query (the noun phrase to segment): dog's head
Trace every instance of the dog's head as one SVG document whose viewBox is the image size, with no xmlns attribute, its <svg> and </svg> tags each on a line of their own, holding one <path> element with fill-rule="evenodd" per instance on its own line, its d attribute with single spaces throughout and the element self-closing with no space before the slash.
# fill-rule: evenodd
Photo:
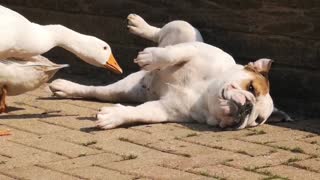
<svg viewBox="0 0 320 180">
<path fill-rule="evenodd" d="M 273 102 L 269 92 L 270 88 L 269 84 L 268 75 L 271 66 L 272 60 L 268 59 L 259 59 L 258 61 L 252 62 L 245 66 L 238 66 L 223 73 L 219 79 L 211 85 L 209 90 L 211 98 L 209 98 L 209 107 L 211 112 L 213 111 L 214 117 L 221 128 L 225 128 L 242 129 L 246 127 L 253 127 L 264 123 L 272 113 L 273 109 Z"/>
</svg>

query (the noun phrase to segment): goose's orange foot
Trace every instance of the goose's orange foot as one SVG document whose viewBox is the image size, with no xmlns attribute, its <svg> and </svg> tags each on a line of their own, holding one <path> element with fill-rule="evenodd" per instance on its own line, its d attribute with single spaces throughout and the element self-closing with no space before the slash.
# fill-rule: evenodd
<svg viewBox="0 0 320 180">
<path fill-rule="evenodd" d="M 6 136 L 11 135 L 11 134 L 10 130 L 3 130 L 1 131 L 0 132 L 0 136 Z"/>
<path fill-rule="evenodd" d="M 1 105 L 0 108 L 0 115 L 2 113 L 6 113 L 7 111 L 7 106 L 5 105 Z"/>
<path fill-rule="evenodd" d="M 1 89 L 2 93 L 0 97 L 0 114 L 3 113 L 7 112 L 6 99 L 7 94 L 7 90 L 6 87 L 4 87 Z"/>
</svg>

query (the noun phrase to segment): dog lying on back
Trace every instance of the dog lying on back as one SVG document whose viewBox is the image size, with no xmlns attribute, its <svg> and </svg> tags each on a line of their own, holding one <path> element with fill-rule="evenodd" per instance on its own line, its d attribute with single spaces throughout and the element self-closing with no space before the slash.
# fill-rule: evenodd
<svg viewBox="0 0 320 180">
<path fill-rule="evenodd" d="M 269 92 L 270 88 L 268 76 L 272 61 L 268 59 L 260 59 L 244 66 L 236 64 L 234 60 L 230 55 L 218 48 L 204 43 L 200 32 L 185 21 L 173 21 L 160 28 L 154 27 L 145 22 L 140 16 L 132 14 L 128 16 L 128 27 L 130 32 L 139 36 L 158 43 L 158 47 L 147 48 L 140 52 L 134 61 L 143 69 L 115 83 L 105 86 L 87 86 L 60 79 L 56 80 L 49 85 L 51 90 L 57 97 L 74 97 L 93 98 L 110 102 L 134 102 L 143 104 L 136 106 L 126 106 L 119 104 L 102 108 L 97 115 L 97 126 L 104 129 L 116 128 L 121 125 L 139 122 L 146 123 L 177 122 L 190 122 L 195 121 L 225 128 L 239 129 L 256 126 L 266 122 L 274 110 L 273 102 Z M 290 120 L 289 116 L 280 111 L 281 119 Z"/>
</svg>

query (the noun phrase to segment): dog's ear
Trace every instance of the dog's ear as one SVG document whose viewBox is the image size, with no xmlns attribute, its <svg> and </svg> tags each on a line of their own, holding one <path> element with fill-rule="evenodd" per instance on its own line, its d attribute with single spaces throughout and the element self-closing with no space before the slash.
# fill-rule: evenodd
<svg viewBox="0 0 320 180">
<path fill-rule="evenodd" d="M 254 62 L 250 62 L 247 66 L 249 68 L 255 70 L 255 71 L 260 73 L 267 78 L 268 78 L 268 76 L 273 60 L 264 58 L 263 59 L 259 59 Z"/>
</svg>

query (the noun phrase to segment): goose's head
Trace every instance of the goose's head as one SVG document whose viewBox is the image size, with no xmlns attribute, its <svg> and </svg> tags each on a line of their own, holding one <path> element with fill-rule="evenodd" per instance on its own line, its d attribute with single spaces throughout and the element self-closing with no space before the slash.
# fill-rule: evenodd
<svg viewBox="0 0 320 180">
<path fill-rule="evenodd" d="M 86 62 L 92 65 L 99 67 L 103 67 L 115 73 L 120 74 L 123 72 L 121 68 L 118 64 L 112 53 L 112 51 L 109 45 L 105 42 L 95 37 L 91 36 L 87 36 L 85 41 L 83 42 L 78 42 L 80 43 L 84 43 L 83 45 L 86 47 L 81 48 L 80 54 L 78 54 L 79 57 Z"/>
</svg>

